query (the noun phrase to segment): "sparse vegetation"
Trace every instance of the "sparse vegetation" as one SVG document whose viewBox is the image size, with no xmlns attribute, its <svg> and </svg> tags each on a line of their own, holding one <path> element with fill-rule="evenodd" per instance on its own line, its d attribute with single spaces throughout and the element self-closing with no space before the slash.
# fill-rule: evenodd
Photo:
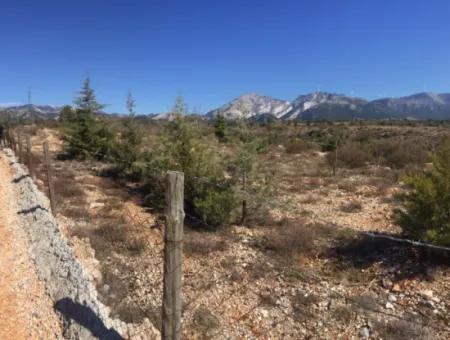
<svg viewBox="0 0 450 340">
<path fill-rule="evenodd" d="M 107 153 L 101 160 L 92 155 L 68 160 L 64 157 L 54 160 L 59 213 L 69 219 L 68 228 L 69 236 L 79 238 L 75 243 L 88 244 L 94 249 L 103 280 L 98 287 L 102 300 L 124 321 L 143 322 L 147 318 L 160 328 L 159 296 L 162 245 L 164 176 L 168 168 L 185 172 L 185 207 L 186 215 L 184 249 L 184 314 L 186 335 L 208 338 L 228 329 L 230 320 L 251 327 L 256 314 L 263 324 L 271 317 L 286 334 L 297 334 L 293 325 L 301 322 L 315 327 L 319 315 L 334 337 L 346 329 L 354 335 L 361 316 L 371 318 L 378 313 L 366 310 L 384 310 L 386 295 L 379 290 L 380 278 L 388 273 L 399 283 L 404 277 L 439 281 L 443 279 L 432 274 L 427 259 L 408 247 L 396 247 L 393 243 L 364 237 L 358 231 L 375 229 L 395 231 L 389 224 L 390 207 L 399 206 L 398 193 L 409 189 L 398 182 L 424 168 L 426 159 L 420 157 L 397 161 L 391 151 L 398 148 L 380 147 L 383 143 L 394 145 L 408 142 L 411 135 L 405 135 L 403 141 L 386 127 L 367 127 L 368 132 L 357 136 L 358 127 L 342 123 L 345 134 L 338 147 L 338 176 L 333 177 L 326 161 L 334 158 L 332 125 L 323 123 L 285 125 L 275 122 L 263 126 L 240 122 L 227 122 L 224 140 L 217 135 L 216 126 L 175 112 L 170 122 L 153 122 L 131 114 L 126 117 L 104 117 L 112 134 Z M 39 185 L 46 191 L 45 169 L 41 165 L 39 152 L 34 153 Z M 351 148 L 363 151 L 363 162 L 353 162 Z M 197 310 L 211 302 L 215 307 L 209 310 L 217 322 L 209 323 L 210 313 Z M 330 141 L 323 152 L 316 152 L 321 139 Z M 385 332 L 374 323 L 369 332 L 377 335 Z M 186 111 L 181 96 L 177 101 L 176 110 Z M 236 306 L 235 316 L 227 315 L 230 302 Z M 251 333 L 258 337 L 262 331 L 253 327 Z M 255 302 L 243 308 L 242 300 Z M 38 129 L 34 138 L 40 138 L 42 131 Z M 440 267 L 432 263 L 433 274 Z M 151 295 L 152 299 L 143 298 L 143 293 Z M 316 136 L 311 137 L 308 131 L 316 131 Z M 432 318 L 438 324 L 440 315 Z M 343 295 L 333 295 L 336 289 Z M 403 311 L 403 305 L 398 304 L 398 310 Z M 139 217 L 135 217 L 139 204 Z M 407 303 L 408 309 L 416 306 Z"/>
</svg>

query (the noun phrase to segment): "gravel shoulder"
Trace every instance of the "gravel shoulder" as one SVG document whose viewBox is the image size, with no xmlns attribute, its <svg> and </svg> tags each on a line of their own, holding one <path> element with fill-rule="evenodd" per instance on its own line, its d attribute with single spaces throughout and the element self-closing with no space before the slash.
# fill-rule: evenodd
<svg viewBox="0 0 450 340">
<path fill-rule="evenodd" d="M 60 321 L 53 309 L 53 305 L 48 295 L 46 295 L 44 285 L 37 277 L 34 266 L 29 254 L 27 240 L 19 218 L 14 189 L 11 182 L 13 177 L 7 159 L 4 154 L 0 152 L 0 280 L 0 339 L 62 339 L 62 334 Z"/>
</svg>

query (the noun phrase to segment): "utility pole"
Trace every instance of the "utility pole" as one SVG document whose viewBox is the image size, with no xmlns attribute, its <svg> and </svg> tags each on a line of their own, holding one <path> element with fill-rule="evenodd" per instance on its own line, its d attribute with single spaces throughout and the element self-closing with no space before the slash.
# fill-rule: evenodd
<svg viewBox="0 0 450 340">
<path fill-rule="evenodd" d="M 28 111 L 29 119 L 30 119 L 33 124 L 34 122 L 34 121 L 32 113 L 32 94 L 31 87 L 28 87 L 27 95 L 28 99 Z"/>
</svg>

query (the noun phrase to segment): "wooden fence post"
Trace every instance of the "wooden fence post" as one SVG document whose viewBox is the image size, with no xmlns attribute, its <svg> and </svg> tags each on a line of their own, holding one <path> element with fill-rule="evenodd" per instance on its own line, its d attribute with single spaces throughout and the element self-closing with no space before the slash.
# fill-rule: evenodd
<svg viewBox="0 0 450 340">
<path fill-rule="evenodd" d="M 29 135 L 27 135 L 26 138 L 27 159 L 27 164 L 29 172 L 30 177 L 33 179 L 34 179 L 33 158 L 32 160 L 32 150 L 31 139 Z"/>
<path fill-rule="evenodd" d="M 14 132 L 12 132 L 11 135 L 11 139 L 12 149 L 14 152 L 14 154 L 17 150 L 16 144 L 16 140 Z"/>
<path fill-rule="evenodd" d="M 22 135 L 19 131 L 18 136 L 18 155 L 19 163 L 24 163 L 23 154 Z"/>
<path fill-rule="evenodd" d="M 335 143 L 335 149 L 334 156 L 333 171 L 333 175 L 335 178 L 337 170 L 338 156 L 338 142 L 336 138 Z"/>
<path fill-rule="evenodd" d="M 5 144 L 7 148 L 11 148 L 10 132 L 9 129 L 6 129 L 5 138 Z"/>
<path fill-rule="evenodd" d="M 52 170 L 50 160 L 49 146 L 48 141 L 45 141 L 43 145 L 44 153 L 44 161 L 46 166 L 47 174 L 47 179 L 51 209 L 53 214 L 56 214 L 55 199 L 54 187 L 53 185 Z"/>
<path fill-rule="evenodd" d="M 181 296 L 182 274 L 182 256 L 184 211 L 184 173 L 172 171 L 168 171 L 166 178 L 166 191 L 165 195 L 166 203 L 165 212 L 166 218 L 164 254 L 163 304 L 162 309 L 162 330 L 161 335 L 163 340 L 177 340 L 181 339 L 181 319 L 182 305 Z"/>
</svg>

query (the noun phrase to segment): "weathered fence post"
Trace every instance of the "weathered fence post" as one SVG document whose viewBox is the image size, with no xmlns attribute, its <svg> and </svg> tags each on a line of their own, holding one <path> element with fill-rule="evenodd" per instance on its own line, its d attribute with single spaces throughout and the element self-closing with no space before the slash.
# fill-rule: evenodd
<svg viewBox="0 0 450 340">
<path fill-rule="evenodd" d="M 55 199 L 54 187 L 53 185 L 52 170 L 50 160 L 49 146 L 48 141 L 45 141 L 43 145 L 44 153 L 44 160 L 47 172 L 47 179 L 51 209 L 53 214 L 56 214 Z"/>
<path fill-rule="evenodd" d="M 11 148 L 11 144 L 10 133 L 9 129 L 10 128 L 6 129 L 5 138 L 6 144 L 5 144 L 7 148 Z"/>
<path fill-rule="evenodd" d="M 12 149 L 14 152 L 15 153 L 17 151 L 16 140 L 14 132 L 12 132 L 11 135 L 11 139 Z"/>
<path fill-rule="evenodd" d="M 29 135 L 26 136 L 26 141 L 27 159 L 27 164 L 29 172 L 30 177 L 34 179 L 33 158 L 32 160 L 32 150 L 31 139 Z"/>
<path fill-rule="evenodd" d="M 23 156 L 23 150 L 22 135 L 19 131 L 18 134 L 18 139 L 17 137 L 18 145 L 18 155 L 19 163 L 24 163 Z"/>
<path fill-rule="evenodd" d="M 333 171 L 333 175 L 335 178 L 337 170 L 338 156 L 338 142 L 336 138 L 335 143 L 335 150 L 334 154 Z"/>
<path fill-rule="evenodd" d="M 181 296 L 182 274 L 182 255 L 184 212 L 184 173 L 172 171 L 168 171 L 166 178 L 166 191 L 165 195 L 166 203 L 165 212 L 166 218 L 164 256 L 164 276 L 163 283 L 164 287 L 162 313 L 162 339 L 169 340 L 177 340 L 181 339 L 181 319 L 182 305 Z"/>
</svg>

